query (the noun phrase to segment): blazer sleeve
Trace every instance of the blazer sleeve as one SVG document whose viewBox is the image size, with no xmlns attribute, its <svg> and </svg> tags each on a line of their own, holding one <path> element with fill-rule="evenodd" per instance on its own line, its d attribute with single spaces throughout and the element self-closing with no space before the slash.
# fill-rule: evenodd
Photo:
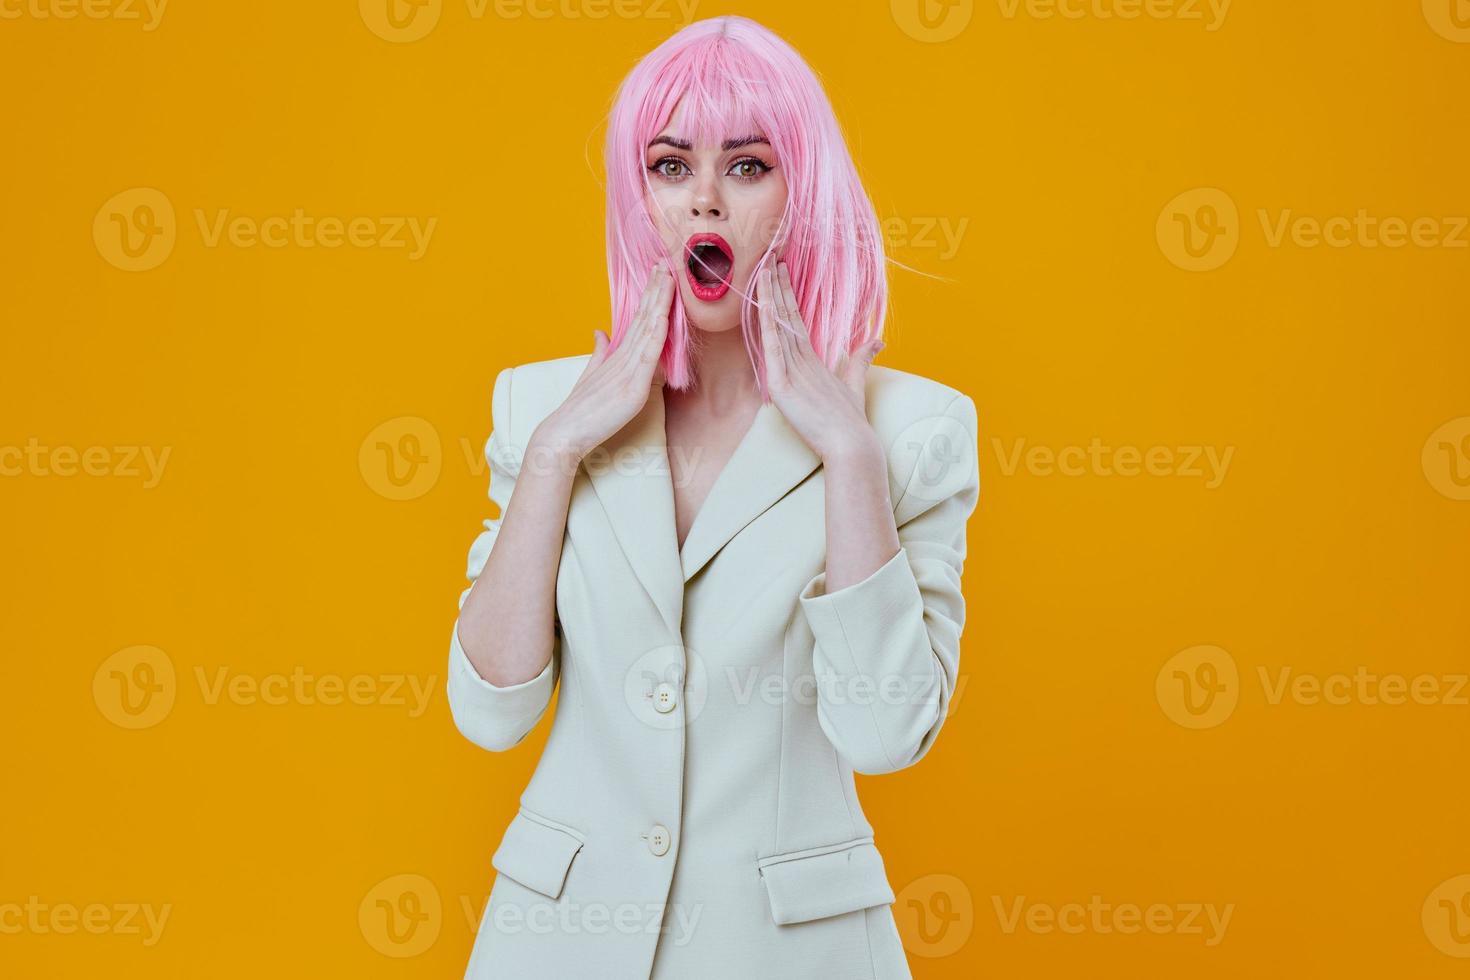
<svg viewBox="0 0 1470 980">
<path fill-rule="evenodd" d="M 502 751 L 519 744 L 547 710 L 559 674 L 562 640 L 559 622 L 555 624 L 553 652 L 546 666 L 536 677 L 511 686 L 497 686 L 482 678 L 468 658 L 460 642 L 458 617 L 451 633 L 446 689 L 453 719 L 460 732 L 472 742 L 490 751 Z M 461 609 L 474 583 L 482 572 L 495 543 L 503 517 L 514 490 L 522 459 L 511 438 L 510 400 L 514 368 L 505 368 L 497 375 L 492 396 L 492 430 L 484 450 L 490 470 L 489 498 L 500 508 L 500 517 L 484 521 L 484 529 L 477 537 L 469 550 L 467 575 L 471 585 L 460 594 L 459 605 Z"/>
<path fill-rule="evenodd" d="M 858 773 L 889 773 L 913 765 L 929 751 L 943 723 L 958 677 L 959 641 L 966 614 L 960 579 L 967 550 L 966 527 L 979 496 L 978 429 L 974 400 L 960 393 L 944 411 L 904 430 L 904 443 L 919 445 L 913 470 L 894 476 L 900 491 L 894 513 L 901 550 L 867 578 L 830 594 L 825 591 L 826 570 L 811 579 L 799 595 L 799 605 L 814 636 L 813 658 L 819 724 L 837 750 Z M 906 460 L 914 457 L 897 445 L 894 454 Z"/>
</svg>

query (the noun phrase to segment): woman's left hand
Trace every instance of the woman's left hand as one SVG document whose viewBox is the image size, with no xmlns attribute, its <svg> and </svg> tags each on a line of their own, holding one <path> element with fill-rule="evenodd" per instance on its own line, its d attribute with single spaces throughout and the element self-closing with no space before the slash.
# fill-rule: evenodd
<svg viewBox="0 0 1470 980">
<path fill-rule="evenodd" d="M 793 428 L 824 462 L 841 453 L 871 449 L 876 443 L 876 435 L 865 417 L 866 372 L 883 345 L 881 340 L 872 341 L 842 359 L 835 371 L 828 369 L 814 349 L 799 309 L 786 264 L 781 261 L 775 273 L 768 267 L 757 276 L 756 290 L 767 383 L 772 399 Z"/>
</svg>

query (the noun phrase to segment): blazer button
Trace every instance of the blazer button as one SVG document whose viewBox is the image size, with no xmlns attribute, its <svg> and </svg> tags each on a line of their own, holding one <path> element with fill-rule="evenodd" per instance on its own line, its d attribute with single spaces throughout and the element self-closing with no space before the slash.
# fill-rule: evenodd
<svg viewBox="0 0 1470 980">
<path fill-rule="evenodd" d="M 677 690 L 672 684 L 665 682 L 659 684 L 655 689 L 653 696 L 653 703 L 656 710 L 660 713 L 667 713 L 673 710 L 677 704 Z"/>
<path fill-rule="evenodd" d="M 666 854 L 670 846 L 671 836 L 669 830 L 662 825 L 655 825 L 646 837 L 650 851 L 655 855 L 660 856 Z"/>
</svg>

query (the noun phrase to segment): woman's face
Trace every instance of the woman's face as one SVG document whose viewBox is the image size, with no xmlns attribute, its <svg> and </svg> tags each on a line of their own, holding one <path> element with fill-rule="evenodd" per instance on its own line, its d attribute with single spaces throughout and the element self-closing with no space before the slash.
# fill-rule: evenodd
<svg viewBox="0 0 1470 980">
<path fill-rule="evenodd" d="M 788 198 L 784 173 L 763 133 L 729 133 L 721 145 L 695 145 L 681 132 L 679 107 L 675 109 L 669 124 L 645 149 L 645 162 L 652 194 L 646 201 L 660 229 L 666 251 L 676 271 L 680 297 L 692 326 L 712 332 L 736 329 L 740 326 L 742 295 L 750 292 L 751 269 L 772 243 Z"/>
</svg>

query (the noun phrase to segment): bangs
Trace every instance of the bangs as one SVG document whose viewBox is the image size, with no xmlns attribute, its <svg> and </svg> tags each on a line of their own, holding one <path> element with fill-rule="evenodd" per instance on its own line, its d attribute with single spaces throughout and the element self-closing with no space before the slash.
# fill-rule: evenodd
<svg viewBox="0 0 1470 980">
<path fill-rule="evenodd" d="M 648 116 L 654 128 L 640 135 L 640 146 L 645 146 L 665 128 L 672 128 L 672 135 L 699 145 L 719 145 L 726 140 L 760 135 L 775 145 L 777 127 L 772 106 L 777 83 L 767 64 L 751 56 L 747 49 L 722 35 L 711 35 L 704 43 L 681 50 L 655 81 L 650 96 L 656 110 Z"/>
</svg>

